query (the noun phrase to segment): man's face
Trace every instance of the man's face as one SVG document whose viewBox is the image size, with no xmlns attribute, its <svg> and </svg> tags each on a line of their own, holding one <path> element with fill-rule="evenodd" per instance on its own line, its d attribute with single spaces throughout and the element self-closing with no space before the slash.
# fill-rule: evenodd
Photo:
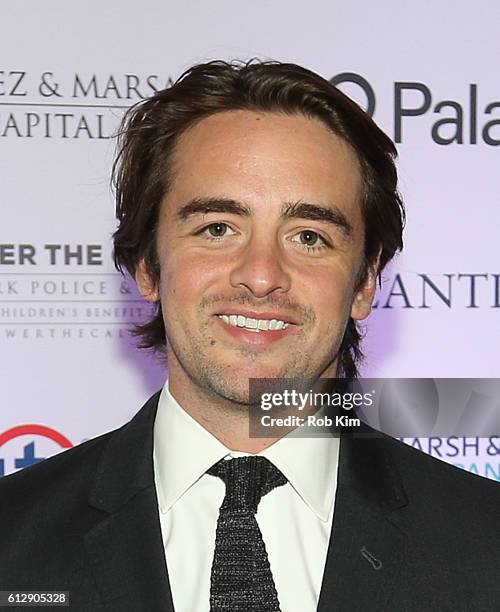
<svg viewBox="0 0 500 612">
<path fill-rule="evenodd" d="M 365 284 L 357 286 L 363 259 L 364 230 L 360 207 L 361 175 L 357 158 L 348 145 L 317 120 L 298 115 L 233 111 L 210 116 L 189 129 L 180 139 L 175 150 L 172 181 L 161 207 L 157 241 L 161 275 L 159 287 L 153 287 L 143 265 L 136 274 L 139 287 L 148 300 L 161 300 L 168 343 L 167 352 L 171 389 L 188 387 L 239 402 L 248 401 L 248 378 L 335 376 L 337 354 L 349 316 L 359 320 L 368 316 L 375 287 L 375 270 L 370 269 Z"/>
</svg>

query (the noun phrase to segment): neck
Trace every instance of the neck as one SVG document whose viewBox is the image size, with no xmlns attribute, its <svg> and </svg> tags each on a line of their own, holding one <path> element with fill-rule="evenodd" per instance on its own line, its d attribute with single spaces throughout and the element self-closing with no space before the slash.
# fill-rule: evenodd
<svg viewBox="0 0 500 612">
<path fill-rule="evenodd" d="M 169 391 L 182 408 L 206 430 L 215 437 L 230 450 L 255 454 L 269 447 L 280 439 L 295 427 L 287 428 L 281 435 L 273 437 L 250 437 L 250 406 L 223 397 L 212 390 L 197 386 L 180 368 L 169 366 Z M 308 407 L 300 413 L 304 416 L 315 413 L 318 407 Z M 334 377 L 336 373 L 326 372 L 322 376 Z"/>
<path fill-rule="evenodd" d="M 253 438 L 249 434 L 249 406 L 224 399 L 204 390 L 180 385 L 176 377 L 172 377 L 170 371 L 169 376 L 169 391 L 182 408 L 205 429 L 231 450 L 255 454 L 274 444 L 280 437 Z"/>
</svg>

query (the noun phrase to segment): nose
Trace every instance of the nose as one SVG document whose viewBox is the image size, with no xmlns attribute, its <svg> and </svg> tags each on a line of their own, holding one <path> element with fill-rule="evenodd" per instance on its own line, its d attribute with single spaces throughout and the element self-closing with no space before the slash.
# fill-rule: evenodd
<svg viewBox="0 0 500 612">
<path fill-rule="evenodd" d="M 238 288 L 245 287 L 256 297 L 264 297 L 276 291 L 281 292 L 287 292 L 290 288 L 290 276 L 284 265 L 283 255 L 277 241 L 266 238 L 253 236 L 243 250 L 238 254 L 230 273 L 230 282 L 233 287 Z"/>
</svg>

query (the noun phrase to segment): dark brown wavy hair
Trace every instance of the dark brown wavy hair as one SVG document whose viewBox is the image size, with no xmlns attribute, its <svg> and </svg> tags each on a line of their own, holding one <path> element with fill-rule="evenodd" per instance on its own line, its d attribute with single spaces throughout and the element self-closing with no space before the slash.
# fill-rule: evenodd
<svg viewBox="0 0 500 612">
<path fill-rule="evenodd" d="M 179 136 L 196 122 L 215 113 L 236 110 L 296 114 L 318 119 L 353 148 L 360 162 L 363 184 L 361 208 L 365 226 L 364 273 L 358 280 L 363 284 L 368 264 L 374 262 L 379 254 L 378 277 L 386 264 L 403 245 L 402 234 L 405 218 L 403 203 L 397 189 L 396 150 L 393 143 L 361 108 L 328 81 L 311 71 L 294 64 L 255 60 L 247 62 L 212 61 L 194 66 L 183 73 L 174 84 L 128 109 L 123 119 L 118 135 L 118 148 L 112 174 L 112 182 L 116 192 L 116 213 L 119 224 L 114 234 L 114 262 L 120 273 L 126 269 L 133 277 L 139 262 L 143 259 L 153 282 L 159 282 L 160 272 L 156 249 L 156 238 L 160 205 L 170 185 L 172 156 Z M 357 367 L 363 356 L 360 346 L 362 335 L 356 322 L 350 317 L 338 354 L 338 376 L 353 378 L 357 376 Z M 140 339 L 140 347 L 164 352 L 167 343 L 160 302 L 149 322 L 135 326 L 134 332 Z"/>
</svg>

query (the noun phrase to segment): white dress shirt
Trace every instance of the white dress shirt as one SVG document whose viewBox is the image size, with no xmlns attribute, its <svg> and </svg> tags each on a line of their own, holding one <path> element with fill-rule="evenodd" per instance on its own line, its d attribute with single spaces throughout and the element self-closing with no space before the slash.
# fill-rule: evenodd
<svg viewBox="0 0 500 612">
<path fill-rule="evenodd" d="M 167 380 L 161 393 L 154 428 L 154 471 L 159 507 L 161 528 L 175 612 L 209 612 L 211 564 L 213 560 L 217 519 L 225 493 L 223 480 L 206 474 L 207 470 L 222 458 L 244 456 L 250 453 L 233 452 L 199 424 L 182 408 L 170 393 Z M 258 454 L 267 458 L 286 476 L 288 483 L 271 491 L 261 499 L 256 516 L 266 548 L 282 612 L 316 612 L 331 531 L 337 476 L 339 440 L 333 437 L 305 438 L 289 434 Z"/>
</svg>

